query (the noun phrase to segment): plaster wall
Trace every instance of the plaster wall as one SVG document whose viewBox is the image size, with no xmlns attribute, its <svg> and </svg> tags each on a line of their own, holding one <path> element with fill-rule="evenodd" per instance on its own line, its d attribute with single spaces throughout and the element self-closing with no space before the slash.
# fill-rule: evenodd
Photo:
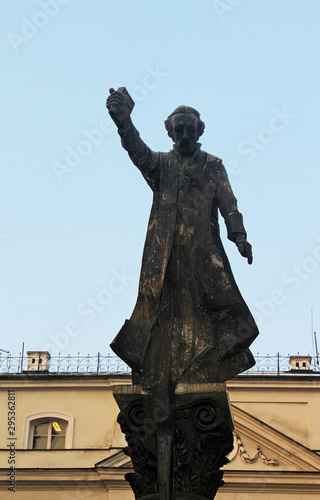
<svg viewBox="0 0 320 500">
<path fill-rule="evenodd" d="M 0 377 L 0 469 L 8 467 L 7 431 L 8 409 L 8 389 L 14 389 L 16 405 L 16 458 L 17 478 L 19 478 L 19 469 L 59 469 L 94 468 L 95 464 L 106 459 L 127 444 L 116 421 L 118 410 L 112 394 L 113 386 L 119 384 L 119 380 L 105 377 L 62 377 L 58 380 L 54 380 L 49 377 L 35 378 L 34 377 L 9 379 Z M 318 421 L 320 410 L 320 380 L 299 380 L 295 377 L 286 376 L 282 381 L 279 377 L 262 377 L 256 378 L 242 377 L 229 381 L 227 385 L 230 398 L 232 404 L 287 436 L 310 449 L 320 453 L 320 435 Z M 25 418 L 30 415 L 49 411 L 60 412 L 74 418 L 73 450 L 22 450 Z M 96 500 L 133 500 L 133 495 L 130 489 L 118 484 L 110 487 L 101 480 L 97 488 L 91 483 L 89 488 L 74 488 L 64 485 L 63 472 L 60 478 L 57 474 L 56 490 L 46 489 L 46 483 L 35 486 L 32 491 L 32 485 L 19 487 L 19 481 L 14 498 L 30 500 L 78 500 L 94 498 Z M 216 500 L 283 500 L 318 499 L 319 495 L 298 487 L 289 493 L 261 489 L 233 493 L 227 486 L 216 495 Z M 239 471 L 247 477 L 252 471 L 267 474 L 272 468 L 263 465 L 259 460 L 252 464 L 244 463 L 238 454 L 224 470 Z M 275 471 L 284 472 L 289 482 L 291 466 L 278 456 L 272 450 L 262 449 L 267 458 L 279 460 L 280 464 Z M 258 444 L 245 437 L 243 443 L 249 456 L 254 455 Z M 6 485 L 0 481 L 0 499 L 9 497 Z M 131 384 L 131 379 L 123 377 L 120 384 Z M 242 490 L 246 489 L 247 482 L 251 479 L 244 479 Z M 70 481 L 77 481 L 76 472 L 73 480 L 71 471 Z M 37 483 L 36 474 L 30 483 Z M 98 475 L 92 481 L 99 481 Z M 283 486 L 285 492 L 285 480 Z"/>
<path fill-rule="evenodd" d="M 320 381 L 311 381 L 297 380 L 289 376 L 282 380 L 278 379 L 272 380 L 246 380 L 243 378 L 229 381 L 227 385 L 231 403 L 286 435 L 292 439 L 315 451 L 320 451 L 320 434 L 318 424 L 318 417 L 320 413 Z"/>
</svg>

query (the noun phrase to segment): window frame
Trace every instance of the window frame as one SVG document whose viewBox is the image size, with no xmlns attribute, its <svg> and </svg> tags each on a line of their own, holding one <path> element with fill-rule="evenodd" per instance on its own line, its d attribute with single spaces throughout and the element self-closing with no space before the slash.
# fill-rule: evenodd
<svg viewBox="0 0 320 500">
<path fill-rule="evenodd" d="M 24 431 L 23 438 L 22 449 L 26 449 L 36 451 L 61 451 L 74 448 L 73 447 L 74 417 L 60 413 L 56 412 L 42 412 L 27 416 L 25 419 Z M 33 444 L 34 430 L 35 426 L 43 422 L 48 421 L 58 421 L 60 420 L 66 425 L 65 446 L 63 449 L 54 449 L 50 448 L 40 449 L 33 449 Z M 48 432 L 48 440 L 51 433 L 52 432 Z"/>
<path fill-rule="evenodd" d="M 49 419 L 47 418 L 37 420 L 32 422 L 32 426 L 30 428 L 31 449 L 61 449 L 65 449 L 65 445 L 67 428 L 68 424 L 65 420 L 54 418 Z M 65 427 L 65 432 L 60 436 L 64 438 L 64 444 L 63 448 L 52 448 L 52 439 L 55 435 L 51 433 L 54 421 L 62 425 Z M 43 424 L 48 424 L 47 433 L 42 436 L 36 436 L 46 438 L 46 448 L 35 448 L 34 446 L 35 430 L 37 426 Z"/>
</svg>

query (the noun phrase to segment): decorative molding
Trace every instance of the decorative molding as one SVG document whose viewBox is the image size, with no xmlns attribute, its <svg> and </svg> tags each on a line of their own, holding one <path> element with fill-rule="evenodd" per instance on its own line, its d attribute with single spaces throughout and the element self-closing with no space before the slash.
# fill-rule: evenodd
<svg viewBox="0 0 320 500">
<path fill-rule="evenodd" d="M 243 437 L 246 437 L 255 442 L 265 449 L 281 458 L 281 463 L 287 463 L 298 470 L 306 472 L 315 472 L 319 473 L 320 469 L 320 456 L 300 443 L 287 436 L 255 417 L 242 410 L 233 404 L 232 409 L 233 416 L 235 420 L 235 432 Z"/>
<path fill-rule="evenodd" d="M 60 490 L 60 495 L 67 497 L 67 491 L 85 491 L 95 492 L 109 490 L 119 490 L 123 493 L 130 491 L 129 485 L 124 479 L 124 474 L 130 471 L 126 469 L 112 469 L 76 468 L 55 469 L 51 468 L 35 468 L 21 468 L 17 469 L 19 484 L 19 491 L 43 491 L 55 491 Z M 282 495 L 293 499 L 306 498 L 302 495 L 312 495 L 316 498 L 320 497 L 320 474 L 313 472 L 292 472 L 270 469 L 263 471 L 256 471 L 249 467 L 245 470 L 238 470 L 234 471 L 229 469 L 224 472 L 223 496 L 231 493 L 232 496 L 244 494 L 244 498 L 254 498 L 254 494 L 264 496 L 271 495 L 278 498 Z M 3 468 L 0 472 L 0 485 L 3 490 L 7 490 L 8 470 Z"/>
<path fill-rule="evenodd" d="M 248 454 L 244 446 L 240 437 L 240 436 L 235 433 L 233 433 L 236 441 L 237 443 L 237 450 L 243 462 L 251 464 L 254 463 L 260 458 L 262 462 L 266 465 L 271 466 L 277 466 L 279 465 L 279 461 L 275 459 L 269 459 L 264 455 L 260 446 L 258 446 L 256 451 L 252 457 Z"/>
<path fill-rule="evenodd" d="M 98 469 L 103 468 L 107 468 L 111 467 L 113 468 L 117 467 L 118 468 L 122 468 L 128 466 L 131 470 L 133 467 L 131 461 L 131 459 L 126 455 L 124 453 L 123 449 L 119 451 L 102 460 L 95 464 L 95 467 Z"/>
</svg>

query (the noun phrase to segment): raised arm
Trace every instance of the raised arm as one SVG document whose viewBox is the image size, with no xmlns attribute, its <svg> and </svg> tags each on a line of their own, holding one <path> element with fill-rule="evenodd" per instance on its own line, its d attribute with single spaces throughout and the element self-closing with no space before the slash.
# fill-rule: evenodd
<svg viewBox="0 0 320 500">
<path fill-rule="evenodd" d="M 228 233 L 228 238 L 236 244 L 241 255 L 247 259 L 249 264 L 252 264 L 253 259 L 252 254 L 252 249 L 251 245 L 247 240 L 247 235 L 243 223 L 243 215 L 238 211 L 237 200 L 232 190 L 224 165 L 220 161 L 218 174 L 219 182 L 218 180 L 217 200 L 219 209 L 225 221 Z"/>
<path fill-rule="evenodd" d="M 129 95 L 119 90 L 110 89 L 110 94 L 106 102 L 107 108 L 111 117 L 117 126 L 123 148 L 127 151 L 132 161 L 139 169 L 147 182 L 153 191 L 157 191 L 159 184 L 159 154 L 152 151 L 141 139 L 139 133 L 133 124 L 130 116 L 133 106 L 133 102 Z"/>
</svg>

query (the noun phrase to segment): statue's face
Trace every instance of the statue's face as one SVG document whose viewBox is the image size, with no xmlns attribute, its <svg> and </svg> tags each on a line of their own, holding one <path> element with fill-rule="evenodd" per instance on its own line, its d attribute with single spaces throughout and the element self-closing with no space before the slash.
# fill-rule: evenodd
<svg viewBox="0 0 320 500">
<path fill-rule="evenodd" d="M 198 119 L 194 115 L 186 113 L 178 113 L 172 117 L 172 138 L 177 147 L 179 153 L 183 156 L 192 156 L 196 148 L 197 143 L 199 138 L 198 127 Z"/>
</svg>

